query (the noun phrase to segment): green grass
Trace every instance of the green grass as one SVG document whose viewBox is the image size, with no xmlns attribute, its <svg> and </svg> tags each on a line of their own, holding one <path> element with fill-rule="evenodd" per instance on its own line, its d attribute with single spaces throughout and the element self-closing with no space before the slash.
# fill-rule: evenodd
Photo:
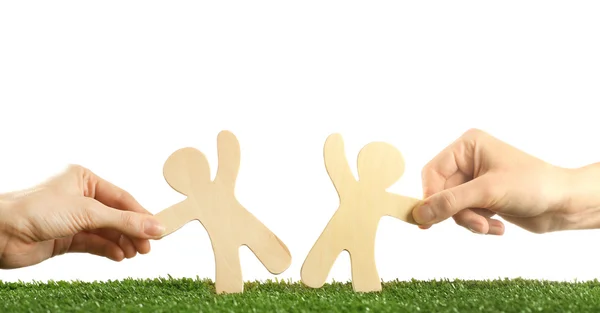
<svg viewBox="0 0 600 313">
<path fill-rule="evenodd" d="M 310 289 L 299 283 L 282 281 L 246 282 L 244 294 L 226 295 L 215 295 L 214 285 L 210 280 L 192 279 L 168 279 L 138 280 L 132 279 L 104 282 L 78 282 L 16 283 L 0 282 L 0 312 L 218 312 L 600 312 L 600 281 L 580 282 L 554 282 L 518 279 L 512 280 L 472 281 L 450 280 L 432 281 L 384 282 L 382 293 L 353 293 L 350 283 L 331 283 L 319 289 Z"/>
</svg>

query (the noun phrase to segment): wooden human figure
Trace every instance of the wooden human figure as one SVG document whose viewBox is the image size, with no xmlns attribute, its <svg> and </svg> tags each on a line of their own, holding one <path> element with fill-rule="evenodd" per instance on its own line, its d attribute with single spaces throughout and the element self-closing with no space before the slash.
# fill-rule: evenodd
<svg viewBox="0 0 600 313">
<path fill-rule="evenodd" d="M 358 154 L 357 163 L 358 181 L 354 177 L 346 158 L 343 140 L 340 134 L 332 134 L 327 138 L 324 148 L 325 167 L 340 199 L 339 207 L 310 251 L 301 269 L 301 278 L 304 284 L 313 288 L 320 288 L 325 282 L 334 263 L 342 251 L 349 251 L 351 263 L 352 284 L 355 291 L 360 292 L 380 291 L 382 287 L 375 260 L 375 239 L 379 221 L 384 216 L 391 216 L 412 224 L 417 224 L 412 217 L 412 210 L 421 200 L 395 194 L 385 191 L 404 174 L 404 163 L 402 154 L 391 145 L 381 142 L 372 142 L 363 147 Z"/>
<path fill-rule="evenodd" d="M 291 265 L 291 255 L 286 245 L 263 224 L 237 201 L 234 192 L 240 161 L 240 148 L 236 137 L 230 131 L 221 131 L 217 137 L 218 153 L 218 167 L 215 179 L 212 182 L 208 161 L 202 152 L 190 147 L 177 150 L 164 163 L 163 174 L 168 184 L 174 189 L 188 198 L 156 214 L 157 218 L 166 226 L 166 232 L 163 237 L 174 232 L 192 220 L 199 220 L 209 235 L 214 253 L 216 270 L 215 284 L 217 293 L 236 293 L 243 292 L 243 281 L 239 253 L 240 246 L 246 245 L 272 274 L 280 274 Z"/>
</svg>

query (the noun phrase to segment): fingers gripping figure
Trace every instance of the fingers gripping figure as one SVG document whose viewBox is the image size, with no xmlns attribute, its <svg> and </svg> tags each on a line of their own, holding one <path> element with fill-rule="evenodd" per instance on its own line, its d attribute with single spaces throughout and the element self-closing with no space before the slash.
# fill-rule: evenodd
<svg viewBox="0 0 600 313">
<path fill-rule="evenodd" d="M 155 216 L 166 226 L 165 236 L 174 232 L 192 220 L 199 220 L 209 235 L 215 256 L 216 275 L 215 282 L 217 293 L 235 293 L 244 291 L 239 254 L 239 247 L 245 245 L 252 251 L 266 268 L 273 274 L 280 274 L 291 265 L 291 255 L 286 245 L 253 215 L 249 212 L 236 200 L 234 192 L 240 161 L 240 148 L 236 137 L 228 131 L 222 131 L 217 137 L 218 151 L 218 167 L 215 179 L 211 181 L 209 164 L 203 153 L 193 148 L 185 148 L 175 151 L 165 162 L 163 174 L 168 184 L 174 189 L 188 198 L 164 210 Z"/>
<path fill-rule="evenodd" d="M 324 148 L 325 165 L 329 176 L 336 189 L 340 199 L 339 207 L 306 258 L 301 270 L 302 281 L 309 287 L 320 288 L 325 282 L 329 272 L 340 253 L 345 250 L 349 252 L 351 260 L 353 290 L 360 292 L 381 291 L 381 283 L 375 261 L 375 237 L 380 219 L 384 216 L 391 216 L 412 224 L 416 224 L 412 216 L 412 209 L 420 204 L 421 200 L 389 193 L 385 191 L 404 174 L 404 162 L 401 153 L 392 146 L 381 142 L 372 142 L 362 148 L 358 155 L 357 166 L 359 180 L 355 179 L 346 159 L 342 137 L 338 134 L 332 134 L 327 138 Z"/>
</svg>

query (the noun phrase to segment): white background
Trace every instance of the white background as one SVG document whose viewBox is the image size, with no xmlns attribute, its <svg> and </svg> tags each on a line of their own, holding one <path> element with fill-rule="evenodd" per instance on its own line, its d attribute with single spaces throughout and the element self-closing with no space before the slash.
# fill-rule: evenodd
<svg viewBox="0 0 600 313">
<path fill-rule="evenodd" d="M 69 163 L 79 163 L 132 193 L 153 214 L 184 198 L 168 186 L 162 176 L 162 164 L 174 150 L 190 145 L 203 151 L 216 170 L 216 136 L 221 129 L 232 130 L 241 142 L 242 158 L 236 196 L 287 244 L 293 256 L 293 265 L 278 278 L 298 280 L 302 261 L 337 207 L 338 197 L 326 173 L 322 157 L 323 140 L 332 132 L 342 133 L 352 166 L 359 148 L 371 141 L 388 141 L 404 154 L 407 172 L 390 191 L 421 198 L 420 168 L 468 128 L 478 127 L 530 153 L 560 166 L 575 167 L 600 161 L 600 125 L 596 109 L 600 101 L 600 4 L 596 1 L 509 1 L 497 2 L 463 1 L 376 2 L 332 1 L 273 2 L 120 1 L 13 1 L 0 3 L 0 192 L 29 187 L 62 170 Z M 560 280 L 586 280 L 600 276 L 598 251 L 600 232 L 596 230 L 535 235 L 509 225 L 503 237 L 475 235 L 449 220 L 426 231 L 392 218 L 382 219 L 375 250 L 382 280 L 449 278 L 476 279 L 518 277 Z M 131 277 L 214 277 L 214 262 L 208 236 L 196 221 L 152 245 L 152 253 L 118 263 L 90 255 L 64 255 L 32 267 L 0 272 L 0 280 L 104 280 Z M 248 249 L 242 248 L 242 266 L 245 280 L 273 278 Z M 342 253 L 329 278 L 344 282 L 350 278 L 349 257 Z"/>
</svg>

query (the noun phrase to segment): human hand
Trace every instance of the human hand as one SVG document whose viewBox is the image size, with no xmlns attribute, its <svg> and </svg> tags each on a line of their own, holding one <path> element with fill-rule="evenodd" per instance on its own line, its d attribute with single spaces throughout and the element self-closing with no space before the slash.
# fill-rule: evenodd
<svg viewBox="0 0 600 313">
<path fill-rule="evenodd" d="M 29 190 L 0 195 L 0 268 L 17 268 L 33 265 L 55 256 L 67 253 L 88 253 L 109 258 L 116 261 L 134 257 L 138 253 L 145 254 L 150 251 L 150 239 L 158 239 L 164 230 L 157 220 L 136 201 L 130 194 L 97 176 L 89 170 L 80 166 L 70 166 L 65 172 Z"/>
<path fill-rule="evenodd" d="M 424 199 L 423 204 L 413 210 L 413 218 L 425 229 L 450 217 L 458 224 L 476 233 L 498 235 L 504 234 L 504 225 L 500 220 L 492 218 L 496 214 L 509 222 L 535 233 L 542 233 L 561 230 L 595 228 L 600 226 L 600 191 L 597 185 L 600 178 L 600 171 L 596 164 L 576 169 L 561 168 L 547 163 L 499 140 L 482 131 L 474 129 L 468 131 L 440 153 L 425 166 L 422 172 Z"/>
</svg>

